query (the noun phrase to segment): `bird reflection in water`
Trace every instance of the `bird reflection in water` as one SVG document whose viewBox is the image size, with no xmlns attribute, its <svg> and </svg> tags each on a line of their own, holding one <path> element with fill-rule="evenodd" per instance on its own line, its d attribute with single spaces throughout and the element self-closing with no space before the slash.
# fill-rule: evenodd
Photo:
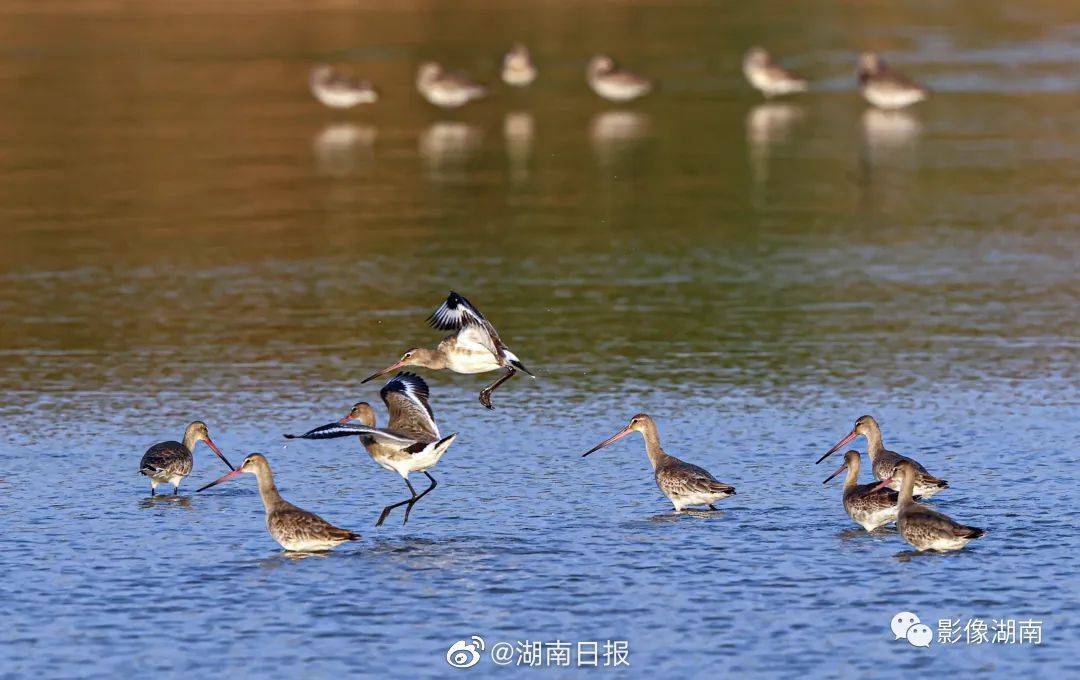
<svg viewBox="0 0 1080 680">
<path fill-rule="evenodd" d="M 804 110 L 801 106 L 790 103 L 771 102 L 760 104 L 752 108 L 746 117 L 745 123 L 749 162 L 756 202 L 764 198 L 770 176 L 770 163 L 777 147 L 789 143 L 793 137 L 793 129 L 805 116 Z"/>
<path fill-rule="evenodd" d="M 370 165 L 374 159 L 373 147 L 377 137 L 377 127 L 350 123 L 336 123 L 325 126 L 313 139 L 312 147 L 318 171 L 331 176 L 346 176 L 355 172 L 360 168 Z"/>
<path fill-rule="evenodd" d="M 646 114 L 634 111 L 616 110 L 599 113 L 591 119 L 589 130 L 589 136 L 593 151 L 598 163 L 602 166 L 611 166 L 630 155 L 641 146 L 642 141 L 650 132 L 650 117 Z"/>
<path fill-rule="evenodd" d="M 483 133 L 479 127 L 467 123 L 455 121 L 441 121 L 432 124 L 420 135 L 418 146 L 418 151 L 425 164 L 431 178 L 441 181 L 460 179 L 465 175 L 465 165 L 476 153 L 482 143 Z"/>
<path fill-rule="evenodd" d="M 529 173 L 529 164 L 535 132 L 535 120 L 533 114 L 526 112 L 511 112 L 504 117 L 503 130 L 511 180 L 515 182 L 522 182 L 528 179 Z"/>
</svg>

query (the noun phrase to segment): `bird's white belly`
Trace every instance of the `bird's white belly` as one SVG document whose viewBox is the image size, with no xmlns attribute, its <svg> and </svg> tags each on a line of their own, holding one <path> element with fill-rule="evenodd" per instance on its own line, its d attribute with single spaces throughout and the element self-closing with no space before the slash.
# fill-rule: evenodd
<svg viewBox="0 0 1080 680">
<path fill-rule="evenodd" d="M 345 90 L 343 89 L 333 90 L 321 88 L 316 88 L 314 92 L 319 101 L 325 105 L 334 108 L 349 108 L 357 105 L 361 103 L 370 103 L 374 101 L 368 92 L 357 90 Z"/>
<path fill-rule="evenodd" d="M 397 471 L 404 477 L 411 472 L 422 472 L 435 465 L 442 457 L 446 449 L 441 451 L 429 450 L 420 455 L 412 456 L 408 460 L 402 461 Z"/>
<path fill-rule="evenodd" d="M 744 71 L 747 78 L 755 88 L 761 91 L 768 96 L 777 96 L 805 90 L 805 86 L 800 80 L 789 78 L 771 78 L 766 71 L 762 69 L 748 69 Z"/>
<path fill-rule="evenodd" d="M 154 475 L 150 476 L 152 487 L 155 488 L 161 484 L 169 484 L 177 487 L 186 476 L 187 475 L 176 475 L 166 472 L 162 472 Z"/>
<path fill-rule="evenodd" d="M 423 96 L 431 103 L 442 108 L 456 108 L 462 106 L 467 103 L 472 99 L 472 93 L 468 88 L 432 87 L 426 88 L 422 91 Z"/>
<path fill-rule="evenodd" d="M 500 369 L 500 365 L 494 356 L 488 352 L 457 351 L 449 355 L 448 367 L 456 373 L 469 374 L 482 373 Z"/>
<path fill-rule="evenodd" d="M 642 84 L 636 85 L 614 82 L 602 79 L 597 79 L 592 82 L 593 90 L 602 97 L 611 101 L 622 102 L 629 101 L 644 95 L 648 92 L 649 86 Z"/>
<path fill-rule="evenodd" d="M 896 521 L 897 517 L 897 509 L 895 507 L 872 513 L 858 513 L 852 518 L 867 531 L 871 531 Z"/>
<path fill-rule="evenodd" d="M 330 550 L 340 543 L 340 541 L 312 540 L 280 540 L 276 541 L 286 550 L 300 552 L 320 552 Z"/>
<path fill-rule="evenodd" d="M 704 493 L 696 493 L 684 495 L 669 495 L 669 499 L 673 504 L 676 510 L 681 510 L 687 507 L 705 505 L 711 504 L 727 496 L 726 494 Z"/>
<path fill-rule="evenodd" d="M 911 544 L 920 550 L 932 550 L 944 552 L 949 551 L 958 550 L 966 546 L 971 539 L 956 537 L 942 537 L 927 541 L 921 541 Z"/>
<path fill-rule="evenodd" d="M 510 68 L 503 71 L 503 80 L 508 84 L 514 86 L 524 86 L 532 83 L 536 76 L 536 70 L 528 68 Z"/>
<path fill-rule="evenodd" d="M 864 97 L 875 106 L 884 109 L 897 109 L 906 107 L 924 99 L 925 96 L 923 92 L 915 88 L 901 90 L 897 89 L 881 89 L 870 86 L 864 89 Z"/>
</svg>

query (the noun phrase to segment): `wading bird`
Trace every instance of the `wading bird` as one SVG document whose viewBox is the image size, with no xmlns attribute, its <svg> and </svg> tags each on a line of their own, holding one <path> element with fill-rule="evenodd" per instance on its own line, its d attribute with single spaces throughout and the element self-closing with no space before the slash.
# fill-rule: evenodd
<svg viewBox="0 0 1080 680">
<path fill-rule="evenodd" d="M 712 510 L 717 510 L 713 503 L 735 494 L 735 487 L 718 481 L 707 471 L 665 453 L 661 447 L 657 425 L 651 416 L 642 413 L 634 416 L 623 430 L 584 453 L 584 457 L 636 431 L 641 433 L 645 439 L 647 456 L 654 469 L 654 478 L 659 488 L 671 501 L 676 511 L 681 512 L 689 506 L 707 506 Z"/>
<path fill-rule="evenodd" d="M 830 455 L 861 435 L 867 438 L 867 453 L 871 461 L 871 467 L 874 477 L 880 481 L 888 478 L 896 464 L 901 461 L 911 462 L 918 472 L 915 489 L 915 493 L 925 499 L 947 488 L 948 482 L 930 475 L 924 467 L 912 459 L 884 448 L 880 429 L 874 418 L 868 415 L 858 418 L 852 431 L 816 461 L 817 465 Z M 899 481 L 892 483 L 891 489 L 899 491 Z"/>
<path fill-rule="evenodd" d="M 516 374 L 519 369 L 531 377 L 535 377 L 509 349 L 501 340 L 494 326 L 464 297 L 451 290 L 447 299 L 428 319 L 429 325 L 438 330 L 450 330 L 455 332 L 443 339 L 435 349 L 415 348 L 406 351 L 398 362 L 365 378 L 364 383 L 404 367 L 416 366 L 437 370 L 444 369 L 463 374 L 482 373 L 501 369 L 505 369 L 505 374 L 480 392 L 479 400 L 487 409 L 492 409 L 491 396 L 493 391 Z"/>
<path fill-rule="evenodd" d="M 520 87 L 529 85 L 536 79 L 538 72 L 527 47 L 520 43 L 516 43 L 505 55 L 502 62 L 501 76 L 503 81 L 511 86 Z"/>
<path fill-rule="evenodd" d="M 407 504 L 403 524 L 407 522 L 413 506 L 437 486 L 437 482 L 427 470 L 435 465 L 453 442 L 457 432 L 441 439 L 429 401 L 429 389 L 424 380 L 415 374 L 402 372 L 385 384 L 380 393 L 390 415 L 387 428 L 376 428 L 376 412 L 367 402 L 356 403 L 348 414 L 338 422 L 316 428 L 302 435 L 284 435 L 288 438 L 325 439 L 359 435 L 360 441 L 374 461 L 385 469 L 402 475 L 412 497 L 385 507 L 379 517 L 376 526 L 380 526 L 394 508 Z M 423 472 L 430 482 L 430 486 L 418 495 L 408 479 L 410 472 Z"/>
<path fill-rule="evenodd" d="M 266 458 L 258 453 L 253 453 L 246 458 L 240 467 L 197 490 L 199 492 L 246 473 L 254 474 L 257 478 L 259 492 L 265 509 L 267 529 L 272 538 L 288 551 L 305 552 L 318 552 L 327 551 L 344 542 L 357 540 L 361 538 L 358 534 L 335 526 L 313 513 L 297 507 L 282 498 L 275 485 L 272 471 Z"/>
<path fill-rule="evenodd" d="M 416 88 L 425 100 L 434 105 L 443 108 L 458 108 L 472 101 L 485 97 L 487 93 L 486 87 L 473 81 L 465 75 L 446 72 L 442 66 L 435 62 L 424 62 L 418 69 L 416 80 Z"/>
<path fill-rule="evenodd" d="M 744 57 L 742 66 L 744 75 L 750 84 L 761 92 L 768 98 L 806 91 L 808 84 L 806 80 L 787 70 L 773 62 L 768 52 L 763 47 L 752 47 Z"/>
<path fill-rule="evenodd" d="M 884 488 L 877 482 L 866 484 L 858 484 L 861 458 L 859 452 L 852 450 L 845 453 L 845 463 L 822 483 L 826 484 L 846 469 L 847 475 L 844 483 L 842 500 L 845 510 L 852 520 L 869 532 L 885 525 L 896 521 L 898 493 L 892 489 Z"/>
<path fill-rule="evenodd" d="M 193 421 L 186 428 L 182 442 L 172 441 L 161 442 L 150 447 L 141 459 L 139 472 L 150 479 L 151 487 L 151 496 L 155 495 L 156 487 L 164 483 L 172 484 L 174 496 L 182 480 L 189 475 L 193 467 L 193 451 L 198 442 L 203 441 L 231 470 L 235 469 L 210 438 L 207 427 L 202 421 Z"/>
<path fill-rule="evenodd" d="M 865 99 L 874 106 L 884 109 L 896 109 L 903 108 L 926 99 L 928 95 L 928 90 L 914 83 L 904 75 L 892 69 L 875 53 L 862 53 L 858 59 L 857 76 L 860 90 Z"/>
<path fill-rule="evenodd" d="M 586 80 L 591 89 L 598 95 L 610 101 L 619 102 L 627 102 L 641 97 L 649 93 L 653 88 L 653 81 L 630 71 L 620 68 L 611 57 L 604 55 L 596 55 L 589 61 L 586 71 Z"/>
<path fill-rule="evenodd" d="M 902 537 L 911 545 L 920 551 L 929 550 L 943 552 L 961 549 L 974 539 L 984 536 L 986 532 L 982 529 L 960 524 L 943 514 L 914 501 L 913 492 L 919 472 L 911 461 L 904 460 L 897 463 L 891 475 L 879 484 L 877 488 L 884 488 L 894 480 L 900 482 L 897 519 L 897 527 Z"/>
<path fill-rule="evenodd" d="M 309 87 L 314 97 L 323 104 L 332 108 L 350 108 L 359 104 L 369 104 L 378 101 L 378 92 L 369 81 L 350 77 L 339 72 L 331 66 L 324 64 L 314 66 L 309 75 Z"/>
</svg>

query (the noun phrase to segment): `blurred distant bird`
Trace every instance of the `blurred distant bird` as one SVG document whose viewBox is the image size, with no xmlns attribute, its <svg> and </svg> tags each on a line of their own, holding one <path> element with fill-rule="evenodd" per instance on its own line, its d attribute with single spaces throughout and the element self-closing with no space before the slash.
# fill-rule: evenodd
<svg viewBox="0 0 1080 680">
<path fill-rule="evenodd" d="M 595 93 L 604 98 L 616 102 L 627 102 L 641 97 L 649 93 L 653 88 L 653 81 L 640 75 L 620 68 L 611 57 L 604 55 L 596 55 L 589 61 L 586 71 L 586 79 L 588 84 Z"/>
<path fill-rule="evenodd" d="M 752 86 L 760 91 L 768 98 L 806 91 L 808 86 L 807 81 L 773 62 L 768 52 L 763 47 L 752 47 L 745 55 L 743 61 L 743 72 L 746 78 Z"/>
<path fill-rule="evenodd" d="M 584 453 L 584 457 L 634 432 L 640 432 L 645 440 L 647 456 L 654 469 L 654 478 L 660 490 L 669 498 L 678 513 L 691 506 L 706 506 L 712 510 L 717 510 L 713 503 L 735 494 L 735 487 L 718 481 L 707 470 L 666 454 L 662 448 L 656 424 L 651 416 L 641 413 L 632 417 L 628 425 L 616 434 Z"/>
<path fill-rule="evenodd" d="M 240 467 L 197 490 L 200 492 L 246 473 L 254 474 L 257 478 L 259 491 L 266 515 L 266 527 L 272 538 L 288 551 L 307 552 L 318 552 L 327 551 L 344 542 L 359 540 L 360 536 L 353 532 L 336 527 L 312 512 L 304 510 L 284 500 L 276 487 L 268 461 L 262 454 L 254 453 L 246 458 Z"/>
<path fill-rule="evenodd" d="M 520 43 L 516 43 L 506 54 L 503 58 L 501 76 L 503 81 L 511 86 L 520 87 L 529 85 L 536 79 L 538 72 L 527 47 Z"/>
<path fill-rule="evenodd" d="M 455 108 L 460 107 L 472 101 L 485 97 L 487 93 L 486 87 L 473 81 L 463 74 L 451 73 L 446 72 L 442 66 L 435 62 L 425 62 L 417 69 L 416 86 L 419 92 L 429 103 L 442 108 Z"/>
<path fill-rule="evenodd" d="M 401 372 L 385 384 L 380 393 L 389 413 L 389 420 L 386 428 L 376 428 L 376 411 L 366 402 L 356 403 L 348 414 L 339 421 L 313 429 L 302 435 L 285 435 L 286 438 L 325 439 L 359 435 L 361 443 L 375 462 L 385 469 L 401 474 L 412 496 L 404 501 L 385 506 L 375 526 L 380 526 L 394 508 L 407 504 L 403 523 L 407 523 L 412 507 L 437 486 L 437 482 L 427 470 L 437 464 L 456 437 L 457 433 L 441 438 L 429 401 L 429 389 L 422 377 L 406 372 Z M 408 479 L 410 472 L 423 472 L 430 482 L 430 486 L 418 495 Z"/>
<path fill-rule="evenodd" d="M 857 76 L 861 93 L 868 102 L 877 107 L 885 109 L 897 109 L 902 108 L 927 99 L 928 90 L 914 83 L 902 74 L 890 68 L 876 53 L 862 53 L 858 59 Z"/>
<path fill-rule="evenodd" d="M 206 424 L 201 421 L 193 421 L 186 428 L 182 442 L 172 441 L 161 442 L 150 447 L 141 459 L 139 472 L 151 480 L 151 496 L 155 495 L 156 488 L 159 484 L 166 483 L 172 484 L 174 496 L 182 480 L 189 475 L 193 467 L 193 452 L 197 442 L 202 441 L 233 471 L 233 467 L 210 438 Z"/>
<path fill-rule="evenodd" d="M 449 330 L 454 332 L 442 340 L 435 349 L 415 348 L 406 351 L 398 362 L 364 379 L 365 382 L 407 366 L 418 366 L 437 370 L 448 369 L 456 373 L 468 374 L 481 373 L 502 369 L 506 371 L 503 376 L 481 391 L 479 400 L 487 409 L 493 409 L 490 396 L 495 389 L 515 375 L 518 370 L 536 378 L 502 341 L 494 326 L 464 297 L 451 290 L 447 299 L 428 319 L 429 325 L 439 330 Z"/>
<path fill-rule="evenodd" d="M 355 78 L 342 74 L 329 65 L 322 64 L 314 67 L 309 74 L 309 86 L 312 93 L 321 103 L 332 108 L 350 108 L 359 104 L 369 104 L 378 101 L 378 92 L 369 81 Z"/>
</svg>

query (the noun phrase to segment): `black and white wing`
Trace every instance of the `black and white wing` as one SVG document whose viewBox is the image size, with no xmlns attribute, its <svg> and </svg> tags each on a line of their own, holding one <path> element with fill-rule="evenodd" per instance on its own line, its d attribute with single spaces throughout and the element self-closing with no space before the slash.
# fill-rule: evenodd
<svg viewBox="0 0 1080 680">
<path fill-rule="evenodd" d="M 294 439 L 298 438 L 316 440 L 338 438 L 352 436 L 369 436 L 378 443 L 400 448 L 404 448 L 417 443 L 416 439 L 396 434 L 377 428 L 351 423 L 340 424 L 335 422 L 315 428 L 301 435 L 284 434 L 287 439 Z"/>
<path fill-rule="evenodd" d="M 465 298 L 452 290 L 446 300 L 428 319 L 428 323 L 435 329 L 448 331 L 459 330 L 467 325 L 476 325 L 483 326 L 487 325 L 485 317 Z"/>
<path fill-rule="evenodd" d="M 429 324 L 436 329 L 456 331 L 456 345 L 462 349 L 476 351 L 487 351 L 500 360 L 506 352 L 506 347 L 501 340 L 495 327 L 466 299 L 452 290 L 447 299 L 428 319 Z"/>
<path fill-rule="evenodd" d="M 418 441 L 433 441 L 440 438 L 439 433 L 429 401 L 429 388 L 425 381 L 419 376 L 410 372 L 399 372 L 396 376 L 386 383 L 380 392 L 381 397 L 388 408 L 389 416 L 388 428 L 398 433 L 413 437 Z"/>
</svg>

